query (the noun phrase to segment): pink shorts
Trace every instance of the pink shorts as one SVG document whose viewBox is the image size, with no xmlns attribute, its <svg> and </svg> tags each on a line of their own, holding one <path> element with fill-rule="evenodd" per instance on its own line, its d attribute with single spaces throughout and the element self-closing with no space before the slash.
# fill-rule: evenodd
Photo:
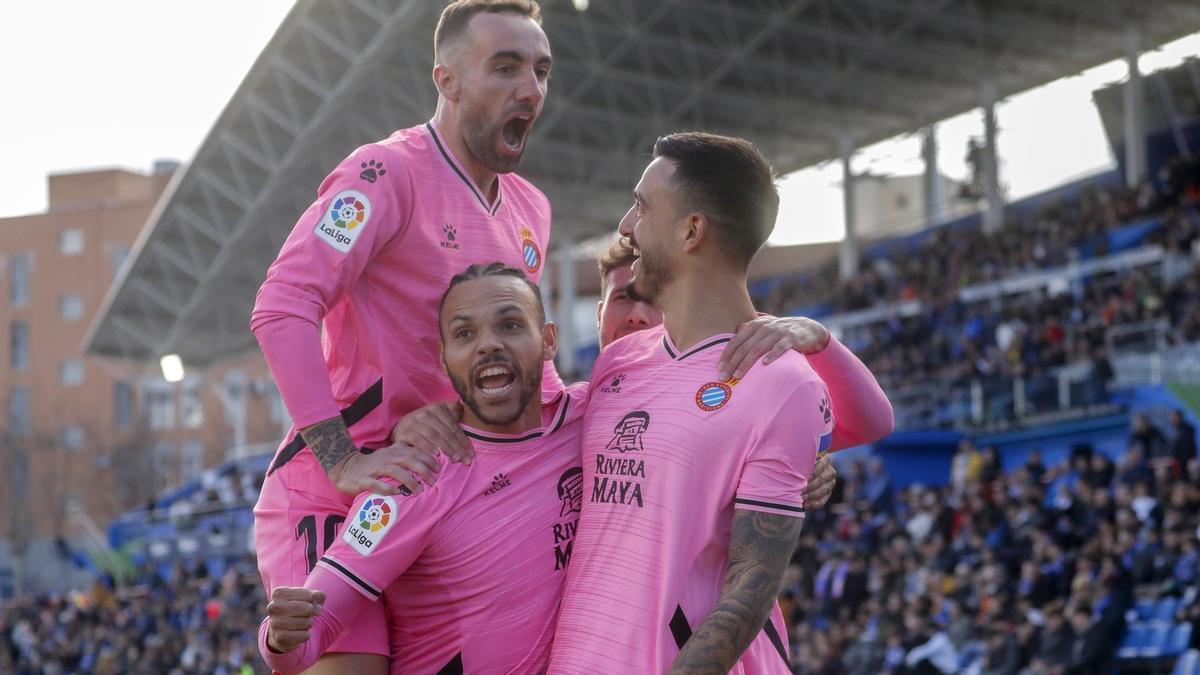
<svg viewBox="0 0 1200 675">
<path fill-rule="evenodd" d="M 336 540 L 353 500 L 335 489 L 311 452 L 305 449 L 267 477 L 254 510 L 254 539 L 259 569 L 268 597 L 277 586 L 301 587 L 319 558 Z M 352 620 L 329 648 L 327 652 L 379 654 L 389 657 L 389 643 L 385 608 L 381 600 Z"/>
</svg>

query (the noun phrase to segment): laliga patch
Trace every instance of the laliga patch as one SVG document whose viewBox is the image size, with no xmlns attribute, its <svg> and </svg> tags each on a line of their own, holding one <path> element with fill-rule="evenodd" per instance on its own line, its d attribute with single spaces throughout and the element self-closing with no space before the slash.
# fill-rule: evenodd
<svg viewBox="0 0 1200 675">
<path fill-rule="evenodd" d="M 359 553 L 365 556 L 369 555 L 375 550 L 385 534 L 396 521 L 395 511 L 397 505 L 392 497 L 372 494 L 362 505 L 351 522 L 348 523 L 343 535 L 343 540 Z"/>
<path fill-rule="evenodd" d="M 331 201 L 329 207 L 317 224 L 315 234 L 337 250 L 344 253 L 349 251 L 370 220 L 372 206 L 369 200 L 363 193 L 353 190 L 345 190 L 336 194 Z"/>
</svg>

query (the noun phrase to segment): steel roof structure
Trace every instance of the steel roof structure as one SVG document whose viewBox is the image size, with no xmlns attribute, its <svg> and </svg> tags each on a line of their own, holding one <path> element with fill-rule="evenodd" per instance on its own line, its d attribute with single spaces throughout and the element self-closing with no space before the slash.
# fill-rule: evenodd
<svg viewBox="0 0 1200 675">
<path fill-rule="evenodd" d="M 543 13 L 555 60 L 550 94 L 520 172 L 544 190 L 556 206 L 556 242 L 561 245 L 611 228 L 625 208 L 654 138 L 666 132 L 700 128 L 754 139 L 781 172 L 797 169 L 837 156 L 839 138 L 850 138 L 861 147 L 980 106 L 985 82 L 1003 98 L 1124 55 L 1131 26 L 1149 47 L 1200 30 L 1200 4 L 1192 0 L 636 0 L 591 0 L 582 12 L 569 0 L 543 0 Z M 430 118 L 437 99 L 431 80 L 433 26 L 442 3 L 431 0 L 300 0 L 270 41 L 194 157 L 164 195 L 88 335 L 86 349 L 95 354 L 144 359 L 177 352 L 189 364 L 202 365 L 239 353 L 254 344 L 247 327 L 254 295 L 279 247 L 325 174 L 355 147 Z"/>
</svg>

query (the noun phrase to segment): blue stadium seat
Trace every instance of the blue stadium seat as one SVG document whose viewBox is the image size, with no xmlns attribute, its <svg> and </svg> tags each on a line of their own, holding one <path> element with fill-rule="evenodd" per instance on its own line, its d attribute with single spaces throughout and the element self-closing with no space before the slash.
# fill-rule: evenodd
<svg viewBox="0 0 1200 675">
<path fill-rule="evenodd" d="M 1195 675 L 1200 669 L 1200 651 L 1193 649 L 1183 654 L 1176 662 L 1171 675 Z"/>
<path fill-rule="evenodd" d="M 1157 621 L 1174 622 L 1175 616 L 1178 606 L 1178 599 L 1174 597 L 1164 597 L 1158 601 L 1150 618 Z"/>
<path fill-rule="evenodd" d="M 1136 601 L 1133 608 L 1136 615 L 1135 621 L 1146 621 L 1150 619 L 1157 602 L 1151 598 L 1144 598 Z"/>
<path fill-rule="evenodd" d="M 1145 646 L 1141 648 L 1139 655 L 1141 658 L 1152 659 L 1156 659 L 1164 657 L 1167 644 L 1173 625 L 1168 623 L 1155 621 L 1150 624 Z"/>
<path fill-rule="evenodd" d="M 1192 624 L 1187 622 L 1175 624 L 1171 631 L 1164 649 L 1164 656 L 1169 657 L 1174 657 L 1184 653 L 1190 645 L 1192 633 Z"/>
<path fill-rule="evenodd" d="M 1150 626 L 1146 623 L 1129 624 L 1117 653 L 1117 658 L 1123 660 L 1140 659 L 1142 649 L 1149 645 Z"/>
</svg>

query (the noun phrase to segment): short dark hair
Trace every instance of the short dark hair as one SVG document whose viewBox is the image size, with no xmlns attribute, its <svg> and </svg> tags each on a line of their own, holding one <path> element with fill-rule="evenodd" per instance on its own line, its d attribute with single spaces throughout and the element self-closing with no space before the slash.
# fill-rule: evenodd
<svg viewBox="0 0 1200 675">
<path fill-rule="evenodd" d="M 747 266 L 770 235 L 778 212 L 779 202 L 774 170 L 754 144 L 744 139 L 701 132 L 685 132 L 659 137 L 654 146 L 653 155 L 671 160 L 675 165 L 674 180 L 680 188 L 686 201 L 681 207 L 702 213 L 715 227 L 715 232 L 733 262 Z"/>
<path fill-rule="evenodd" d="M 638 257 L 634 252 L 632 245 L 627 237 L 619 237 L 604 251 L 597 258 L 598 269 L 601 279 L 601 295 L 607 295 L 608 290 L 608 274 L 614 270 L 622 267 L 631 265 Z"/>
<path fill-rule="evenodd" d="M 442 9 L 434 34 L 435 56 L 441 53 L 446 43 L 458 37 L 464 33 L 472 17 L 481 13 L 492 13 L 496 14 L 507 13 L 527 17 L 533 20 L 540 26 L 542 22 L 540 6 L 536 0 L 455 0 Z"/>
<path fill-rule="evenodd" d="M 441 314 L 450 291 L 456 286 L 464 282 L 491 277 L 509 277 L 518 279 L 525 283 L 534 295 L 540 323 L 545 325 L 546 319 L 546 311 L 539 286 L 526 276 L 524 272 L 498 261 L 484 265 L 478 263 L 469 265 L 464 271 L 452 277 L 439 302 L 438 311 L 439 332 L 441 325 Z"/>
</svg>

